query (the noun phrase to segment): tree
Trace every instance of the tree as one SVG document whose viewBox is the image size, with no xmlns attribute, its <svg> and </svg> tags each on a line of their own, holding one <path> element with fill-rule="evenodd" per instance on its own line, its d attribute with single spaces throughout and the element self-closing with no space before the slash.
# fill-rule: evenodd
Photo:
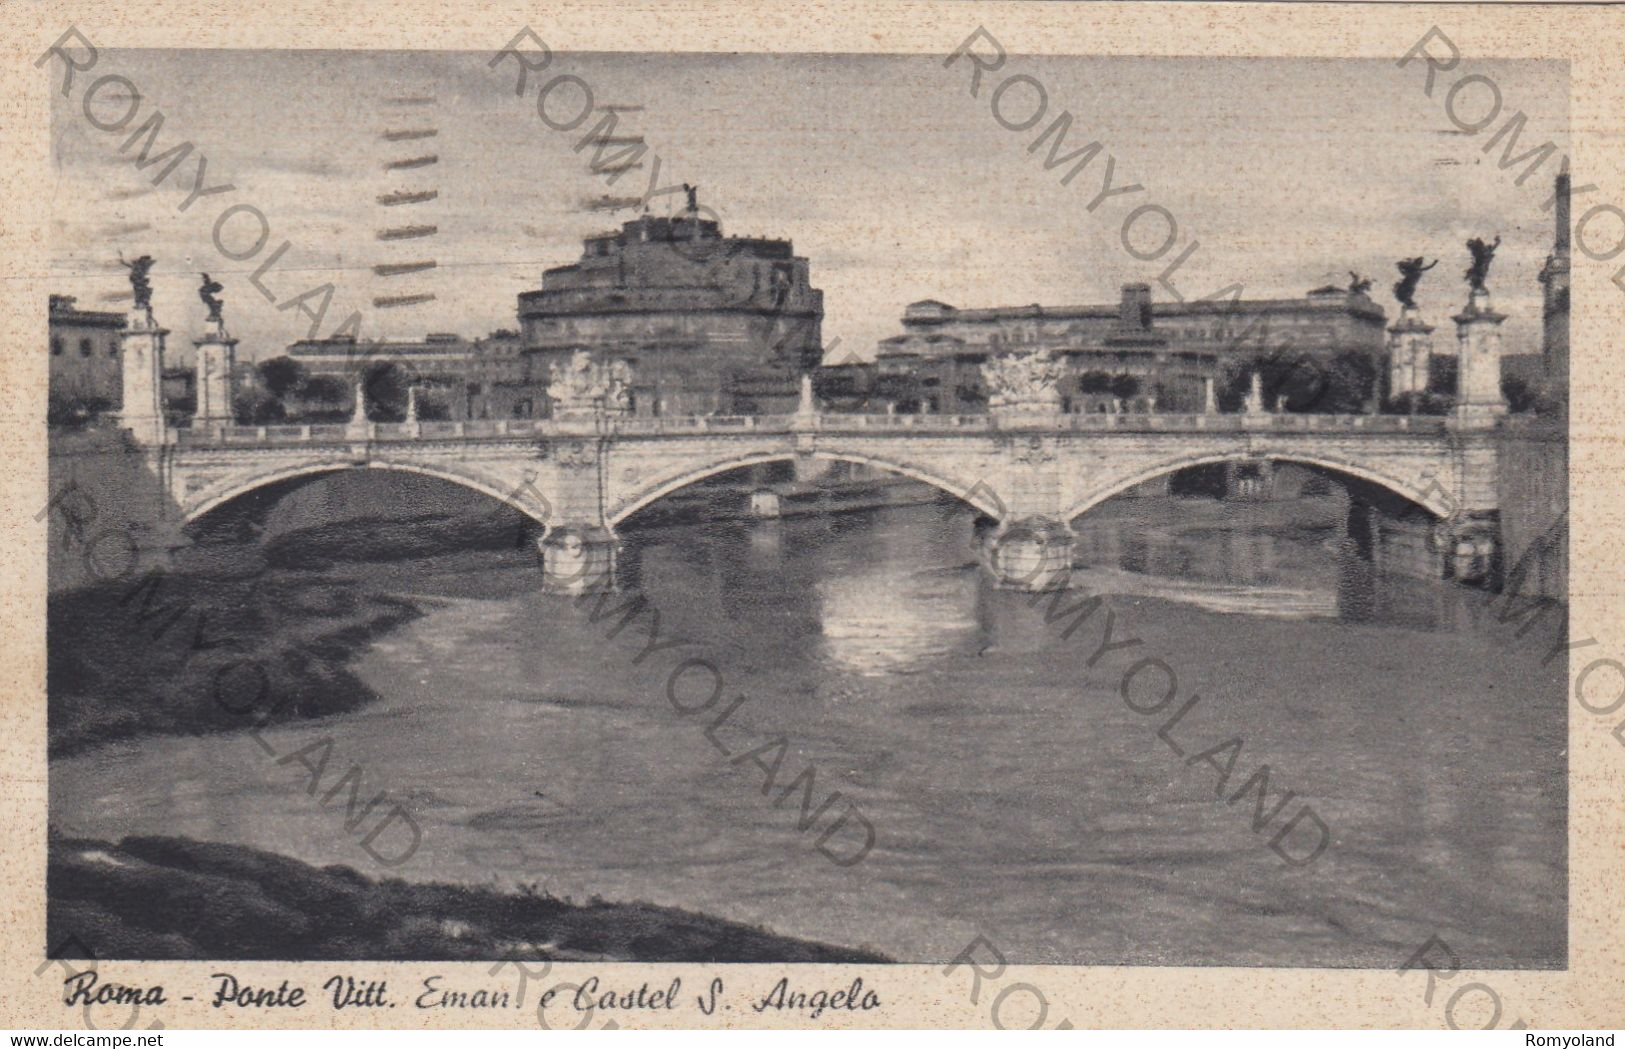
<svg viewBox="0 0 1625 1049">
<path fill-rule="evenodd" d="M 1432 394 L 1454 397 L 1458 386 L 1459 359 L 1456 355 L 1434 354 L 1431 358 L 1429 366 L 1429 380 L 1426 391 Z"/>
<path fill-rule="evenodd" d="M 1369 352 L 1357 350 L 1347 350 L 1328 360 L 1309 353 L 1282 348 L 1233 361 L 1227 365 L 1223 379 L 1217 384 L 1216 397 L 1222 411 L 1240 411 L 1251 388 L 1253 372 L 1259 373 L 1261 392 L 1267 409 L 1278 406 L 1282 412 L 1304 413 L 1362 414 L 1369 410 L 1372 398 L 1377 395 L 1378 362 Z"/>
<path fill-rule="evenodd" d="M 1367 411 L 1372 400 L 1376 395 L 1377 364 L 1369 353 L 1357 350 L 1348 350 L 1337 355 L 1328 364 L 1326 370 L 1326 391 L 1319 403 L 1310 407 L 1310 411 L 1339 414 L 1360 414 Z"/>
<path fill-rule="evenodd" d="M 439 398 L 420 391 L 417 406 L 418 419 L 422 421 L 438 421 L 451 419 L 451 412 L 448 406 Z"/>
<path fill-rule="evenodd" d="M 1508 404 L 1510 412 L 1519 413 L 1535 410 L 1540 398 L 1539 392 L 1521 377 L 1514 375 L 1502 377 L 1501 384 L 1501 391 Z"/>
<path fill-rule="evenodd" d="M 1112 378 L 1109 374 L 1101 371 L 1087 371 L 1078 376 L 1077 386 L 1080 393 L 1091 394 L 1100 394 L 1108 392 L 1111 386 Z"/>
<path fill-rule="evenodd" d="M 409 379 L 404 369 L 392 362 L 384 361 L 375 363 L 367 368 L 363 376 L 368 419 L 378 422 L 398 422 L 404 420 Z"/>
<path fill-rule="evenodd" d="M 1108 386 L 1109 392 L 1115 397 L 1125 401 L 1133 398 L 1138 394 L 1141 386 L 1140 380 L 1135 376 L 1124 374 L 1119 374 L 1111 377 Z"/>
<path fill-rule="evenodd" d="M 233 401 L 234 416 L 239 424 L 248 425 L 261 425 L 283 421 L 286 416 L 286 410 L 281 400 L 268 391 L 255 388 L 238 391 Z"/>
<path fill-rule="evenodd" d="M 1455 400 L 1453 395 L 1428 392 L 1415 393 L 1408 391 L 1397 395 L 1391 399 L 1389 411 L 1395 414 L 1446 415 L 1454 408 Z"/>
<path fill-rule="evenodd" d="M 307 403 L 325 409 L 343 408 L 348 405 L 352 387 L 338 378 L 330 375 L 317 375 L 308 379 L 301 391 L 301 396 Z"/>
<path fill-rule="evenodd" d="M 314 375 L 309 378 L 300 391 L 296 400 L 298 405 L 297 418 L 306 422 L 340 422 L 348 420 L 351 414 L 353 383 L 331 375 Z"/>
<path fill-rule="evenodd" d="M 99 415 L 110 410 L 112 406 L 111 401 L 104 397 L 76 394 L 61 394 L 53 391 L 48 393 L 48 425 L 72 428 L 80 428 Z"/>
<path fill-rule="evenodd" d="M 1221 411 L 1230 412 L 1243 410 L 1251 390 L 1254 373 L 1258 374 L 1260 390 L 1266 411 L 1278 405 L 1282 411 L 1300 411 L 1317 401 L 1324 389 L 1324 381 L 1310 359 L 1285 357 L 1278 350 L 1265 353 L 1257 353 L 1226 364 L 1223 380 L 1217 384 L 1216 397 Z"/>
<path fill-rule="evenodd" d="M 277 398 L 285 402 L 290 395 L 300 392 L 310 379 L 303 364 L 287 356 L 279 356 L 260 362 L 257 368 L 260 379 L 268 391 Z"/>
<path fill-rule="evenodd" d="M 1264 391 L 1267 404 L 1277 404 L 1282 412 L 1301 413 L 1329 411 L 1326 407 L 1331 386 L 1327 370 L 1320 359 L 1308 353 L 1283 349 L 1264 358 Z"/>
</svg>

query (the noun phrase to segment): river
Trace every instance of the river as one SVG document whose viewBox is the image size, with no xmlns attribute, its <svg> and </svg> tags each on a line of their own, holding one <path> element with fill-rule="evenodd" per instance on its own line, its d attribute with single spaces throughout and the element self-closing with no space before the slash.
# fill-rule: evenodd
<svg viewBox="0 0 1625 1049">
<path fill-rule="evenodd" d="M 309 769 L 272 758 L 247 734 L 136 738 L 52 762 L 51 822 L 63 832 L 108 838 L 157 833 L 240 843 L 380 876 L 534 887 L 574 899 L 645 900 L 763 925 L 779 933 L 880 951 L 901 961 L 946 962 L 982 935 L 1012 962 L 1397 967 L 1430 935 L 1442 937 L 1469 967 L 1564 966 L 1566 955 L 1566 720 L 1562 669 L 1532 637 L 1516 641 L 1473 590 L 1388 575 L 1348 556 L 1334 529 L 1281 527 L 1278 511 L 1217 512 L 1211 500 L 1119 499 L 1080 521 L 1078 588 L 1059 610 L 1099 593 L 1107 601 L 1070 633 L 1029 596 L 990 589 L 974 561 L 971 511 L 946 502 L 759 522 L 634 528 L 641 592 L 659 616 L 658 638 L 689 641 L 636 658 L 651 634 L 648 612 L 611 637 L 618 615 L 591 620 L 594 604 L 538 594 L 535 559 L 524 551 L 461 550 L 381 564 L 343 563 L 322 571 L 361 587 L 413 596 L 426 614 L 360 651 L 354 669 L 381 699 L 354 712 L 262 731 L 276 755 L 332 740 L 323 794 L 355 765 L 366 789 L 399 797 L 422 832 L 421 845 L 400 868 L 380 868 L 310 786 Z M 1120 695 L 1125 669 L 1153 656 L 1177 674 L 1179 701 L 1153 717 L 1131 710 Z M 1277 828 L 1307 802 L 1329 830 L 1329 847 L 1305 867 L 1290 865 L 1268 847 Z M 684 659 L 704 659 L 724 682 L 720 700 L 703 714 L 680 715 L 667 691 Z M 875 829 L 872 850 L 848 867 L 817 851 L 820 831 L 849 806 Z M 1228 801 L 1265 764 L 1272 798 L 1295 797 L 1256 831 L 1253 793 Z M 781 792 L 811 769 L 813 809 L 838 790 L 842 798 L 800 831 L 801 783 L 781 805 Z M 683 705 L 705 701 L 710 672 L 691 664 L 671 693 Z M 837 858 L 857 854 L 863 825 L 854 817 L 824 844 Z M 1167 735 L 1156 730 L 1191 693 L 1203 698 Z M 1118 643 L 1094 662 L 1109 609 Z M 742 696 L 735 712 L 707 738 L 706 725 Z M 1285 847 L 1315 838 L 1305 823 Z"/>
</svg>

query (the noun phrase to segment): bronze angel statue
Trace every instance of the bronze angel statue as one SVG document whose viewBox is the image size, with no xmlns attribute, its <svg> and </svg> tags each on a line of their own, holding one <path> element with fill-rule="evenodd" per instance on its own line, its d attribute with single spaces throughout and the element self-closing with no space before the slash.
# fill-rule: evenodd
<svg viewBox="0 0 1625 1049">
<path fill-rule="evenodd" d="M 128 271 L 134 299 L 134 306 L 138 309 L 150 309 L 152 289 L 148 275 L 155 261 L 150 255 L 142 255 L 133 261 L 126 261 L 120 253 L 119 261 Z"/>
<path fill-rule="evenodd" d="M 1472 290 L 1477 291 L 1485 290 L 1485 283 L 1493 257 L 1501 242 L 1501 238 L 1498 234 L 1492 244 L 1475 237 L 1469 240 L 1466 245 L 1472 256 L 1473 261 L 1464 275 Z"/>
<path fill-rule="evenodd" d="M 1395 297 L 1402 307 L 1415 307 L 1414 295 L 1422 274 L 1438 265 L 1438 258 L 1424 266 L 1422 256 L 1400 260 L 1396 264 L 1401 274 L 1401 278 L 1393 287 Z"/>
<path fill-rule="evenodd" d="M 1347 292 L 1352 295 L 1364 295 L 1368 293 L 1373 284 L 1373 280 L 1362 276 L 1354 271 L 1349 271 L 1351 282 Z"/>
<path fill-rule="evenodd" d="M 218 324 L 223 322 L 222 313 L 223 301 L 218 295 L 223 289 L 223 285 L 216 281 L 212 280 L 209 274 L 203 272 L 199 295 L 201 300 L 208 309 L 208 322 Z"/>
</svg>

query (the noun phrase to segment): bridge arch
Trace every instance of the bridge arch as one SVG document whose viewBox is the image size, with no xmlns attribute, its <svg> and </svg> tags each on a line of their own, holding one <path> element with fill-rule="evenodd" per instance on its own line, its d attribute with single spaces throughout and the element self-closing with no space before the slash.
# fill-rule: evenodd
<svg viewBox="0 0 1625 1049">
<path fill-rule="evenodd" d="M 496 479 L 478 477 L 412 462 L 368 460 L 363 462 L 342 461 L 310 462 L 233 479 L 226 486 L 209 491 L 198 503 L 186 507 L 183 523 L 190 524 L 232 501 L 262 488 L 304 476 L 317 476 L 357 470 L 380 470 L 410 473 L 436 478 L 483 494 L 519 512 L 544 527 L 558 522 L 548 520 L 552 515 L 552 505 L 546 496 L 531 486 L 541 505 L 530 505 L 514 496 L 525 486 L 505 485 Z"/>
<path fill-rule="evenodd" d="M 606 514 L 606 523 L 612 530 L 634 514 L 681 488 L 736 469 L 771 462 L 792 461 L 800 454 L 809 454 L 814 458 L 863 464 L 912 479 L 934 487 L 994 518 L 1000 517 L 1000 509 L 993 492 L 980 486 L 968 488 L 918 467 L 860 453 L 821 449 L 810 453 L 766 452 L 734 457 L 695 468 L 644 490 Z"/>
<path fill-rule="evenodd" d="M 1190 467 L 1234 462 L 1243 463 L 1263 460 L 1312 466 L 1372 483 L 1421 507 L 1438 519 L 1447 519 L 1453 514 L 1453 504 L 1449 492 L 1441 483 L 1422 488 L 1385 472 L 1345 460 L 1299 453 L 1221 453 L 1195 455 L 1167 461 L 1113 480 L 1110 484 L 1091 490 L 1065 510 L 1062 520 L 1071 522 L 1107 500 L 1138 485 Z"/>
</svg>

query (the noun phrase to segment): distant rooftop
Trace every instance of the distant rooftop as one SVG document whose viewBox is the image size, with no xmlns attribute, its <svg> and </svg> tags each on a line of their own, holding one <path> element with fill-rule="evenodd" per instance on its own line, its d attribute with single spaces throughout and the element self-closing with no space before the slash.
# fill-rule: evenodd
<svg viewBox="0 0 1625 1049">
<path fill-rule="evenodd" d="M 126 326 L 127 320 L 126 315 L 119 311 L 108 311 L 88 310 L 77 308 L 77 297 L 52 294 L 49 298 L 49 318 L 53 323 L 112 328 L 122 328 Z"/>
</svg>

